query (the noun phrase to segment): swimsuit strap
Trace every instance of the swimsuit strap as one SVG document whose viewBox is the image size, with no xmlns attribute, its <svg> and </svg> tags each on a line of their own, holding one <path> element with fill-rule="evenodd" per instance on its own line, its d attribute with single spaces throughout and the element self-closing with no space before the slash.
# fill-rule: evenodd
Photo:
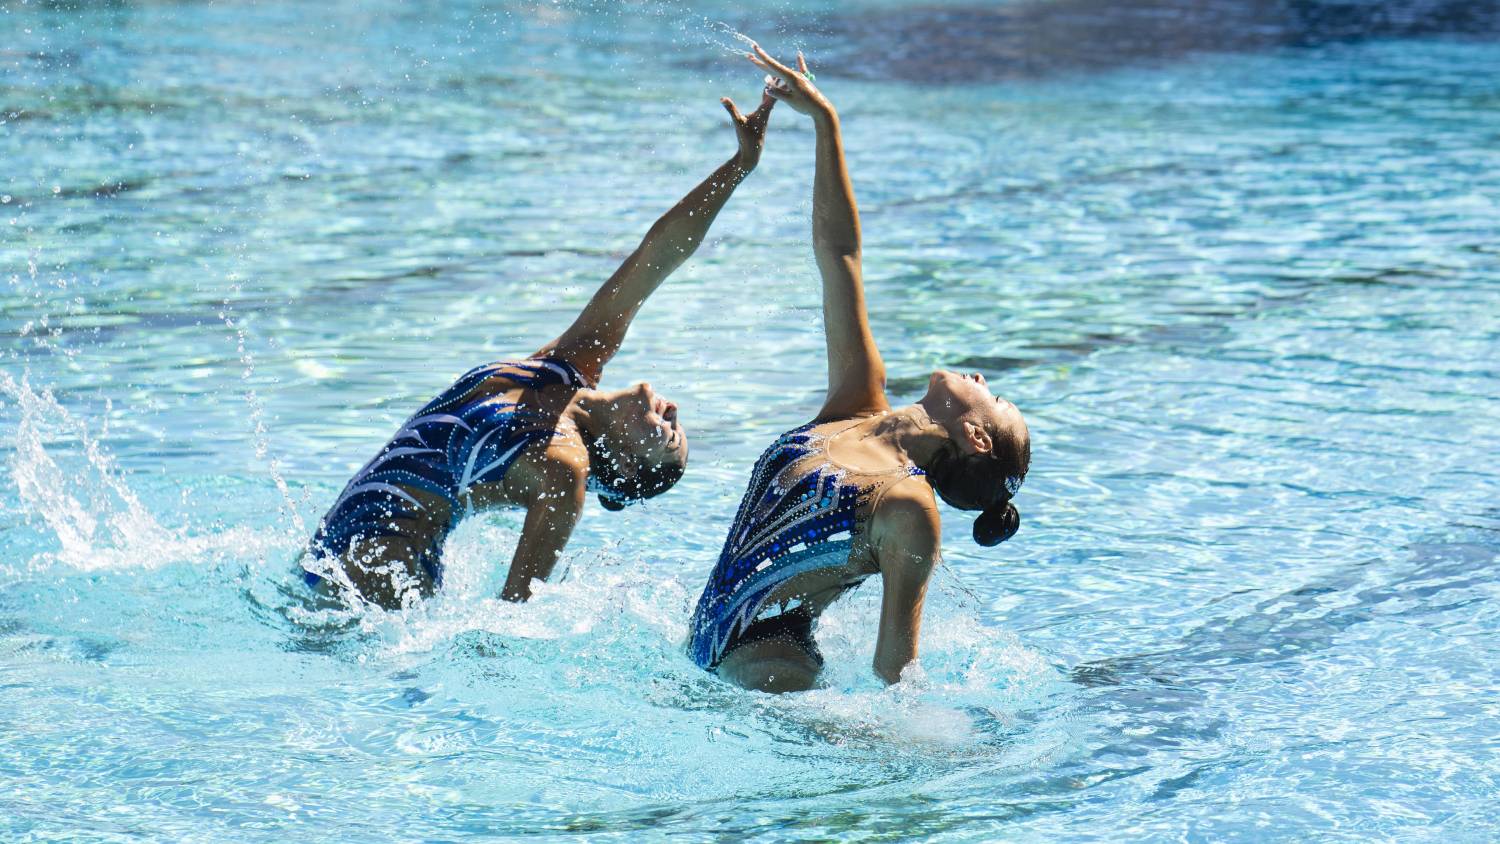
<svg viewBox="0 0 1500 844">
<path fill-rule="evenodd" d="M 468 404 L 471 393 L 486 380 L 497 377 L 517 387 L 537 390 L 556 385 L 576 389 L 589 386 L 589 382 L 576 367 L 564 359 L 543 357 L 512 361 L 498 361 L 477 366 L 461 375 L 449 388 L 422 408 L 416 416 L 460 404 Z"/>
</svg>

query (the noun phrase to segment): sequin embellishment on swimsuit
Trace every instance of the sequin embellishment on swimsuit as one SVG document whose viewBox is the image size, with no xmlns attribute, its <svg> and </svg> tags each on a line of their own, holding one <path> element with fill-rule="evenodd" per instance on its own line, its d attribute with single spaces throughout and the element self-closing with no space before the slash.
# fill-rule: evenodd
<svg viewBox="0 0 1500 844">
<path fill-rule="evenodd" d="M 420 491 L 444 499 L 449 507 L 449 522 L 415 561 L 435 583 L 441 580 L 440 552 L 442 541 L 468 511 L 466 494 L 472 485 L 498 483 L 527 446 L 555 435 L 556 431 L 534 411 L 492 393 L 478 397 L 468 395 L 485 380 L 497 376 L 515 386 L 538 390 L 555 384 L 576 388 L 586 386 L 586 380 L 572 365 L 560 359 L 540 358 L 514 362 L 496 362 L 472 369 L 406 421 L 381 452 L 352 478 L 325 517 L 309 549 L 319 558 L 344 556 L 356 538 L 368 540 L 402 536 L 393 520 L 419 518 L 425 507 L 411 492 Z M 310 584 L 319 583 L 319 576 L 309 571 L 305 577 Z"/>
<path fill-rule="evenodd" d="M 800 574 L 846 563 L 856 528 L 856 514 L 877 488 L 850 483 L 846 472 L 825 461 L 808 470 L 802 459 L 822 449 L 826 438 L 812 432 L 813 422 L 783 434 L 760 456 L 721 555 L 697 604 L 691 624 L 690 655 L 700 667 L 712 670 L 750 625 L 762 614 L 771 595 L 784 583 Z M 858 585 L 862 578 L 844 584 L 844 590 Z"/>
</svg>

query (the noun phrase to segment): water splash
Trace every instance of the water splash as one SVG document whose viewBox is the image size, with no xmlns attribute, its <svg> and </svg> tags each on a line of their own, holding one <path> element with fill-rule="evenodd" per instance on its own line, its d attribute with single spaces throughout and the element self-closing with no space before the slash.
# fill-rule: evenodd
<svg viewBox="0 0 1500 844">
<path fill-rule="evenodd" d="M 756 39 L 738 30 L 726 22 L 706 17 L 698 17 L 695 25 L 691 16 L 684 16 L 683 30 L 689 42 L 695 40 L 724 55 L 741 60 L 754 44 L 758 43 Z"/>
<path fill-rule="evenodd" d="M 217 315 L 235 336 L 236 354 L 242 366 L 241 379 L 246 386 L 243 397 L 247 405 L 256 457 L 264 462 L 281 499 L 281 512 L 287 537 L 292 542 L 301 541 L 310 535 L 307 527 L 299 512 L 299 502 L 295 500 L 282 470 L 279 457 L 271 451 L 264 401 L 251 385 L 255 372 L 255 359 L 248 347 L 246 329 L 232 317 L 230 301 L 226 300 Z M 231 287 L 237 294 L 238 284 Z"/>
<path fill-rule="evenodd" d="M 879 613 L 877 589 L 854 594 L 825 614 L 818 636 L 828 662 L 825 687 L 802 695 L 774 696 L 737 689 L 700 670 L 686 655 L 687 624 L 700 584 L 696 577 L 663 571 L 629 555 L 591 549 L 574 555 L 569 576 L 536 586 L 534 599 L 522 606 L 497 599 L 502 574 L 518 533 L 515 525 L 472 518 L 451 535 L 444 553 L 445 588 L 427 600 L 394 611 L 366 605 L 347 612 L 290 612 L 302 624 L 346 623 L 356 639 L 348 642 L 356 661 L 439 682 L 479 688 L 479 697 L 500 696 L 512 702 L 555 697 L 581 717 L 624 717 L 622 706 L 639 722 L 642 699 L 650 704 L 659 723 L 640 727 L 664 734 L 688 732 L 685 721 L 710 731 L 722 729 L 717 715 L 699 725 L 696 713 L 729 710 L 757 736 L 788 734 L 820 754 L 835 746 L 884 753 L 892 748 L 945 758 L 972 758 L 1014 753 L 1007 739 L 1021 730 L 1015 716 L 1071 694 L 1062 671 L 1011 634 L 985 626 L 947 590 L 937 590 L 928 610 L 922 667 L 914 666 L 897 686 L 887 687 L 870 671 Z M 1048 755 L 1069 744 L 1069 737 L 1028 741 L 1029 752 Z M 685 753 L 698 740 L 683 739 Z"/>
<path fill-rule="evenodd" d="M 722 21 L 714 21 L 704 17 L 705 30 L 701 34 L 704 43 L 722 50 L 726 55 L 735 56 L 741 56 L 755 41 L 747 35 L 735 29 L 727 23 Z M 727 36 L 728 41 L 724 40 Z"/>
<path fill-rule="evenodd" d="M 0 394 L 14 404 L 18 415 L 9 474 L 17 489 L 22 513 L 29 522 L 41 521 L 55 538 L 58 548 L 32 557 L 27 566 L 34 571 L 57 563 L 88 571 L 157 567 L 171 562 L 202 561 L 224 551 L 267 551 L 278 544 L 248 526 L 197 536 L 162 525 L 129 486 L 112 456 L 84 422 L 61 405 L 49 389 L 35 390 L 24 373 L 19 380 L 0 372 Z"/>
</svg>

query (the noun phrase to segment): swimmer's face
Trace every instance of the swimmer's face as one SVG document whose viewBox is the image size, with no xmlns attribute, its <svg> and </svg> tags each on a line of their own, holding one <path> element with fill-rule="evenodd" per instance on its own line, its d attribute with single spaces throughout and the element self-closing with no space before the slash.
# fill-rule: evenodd
<svg viewBox="0 0 1500 844">
<path fill-rule="evenodd" d="M 1008 442 L 1019 443 L 1030 441 L 1024 417 L 1013 403 L 990 392 L 983 375 L 977 372 L 967 373 L 940 370 L 932 373 L 926 395 L 919 402 L 933 421 L 944 427 L 963 453 L 968 454 L 992 449 L 992 437 L 979 432 L 995 432 Z"/>
<path fill-rule="evenodd" d="M 635 476 L 646 466 L 684 466 L 687 460 L 688 444 L 685 432 L 678 420 L 678 408 L 674 403 L 655 393 L 650 384 L 642 382 L 614 396 L 610 403 L 612 420 L 609 438 L 613 450 L 620 457 L 622 475 Z"/>
</svg>

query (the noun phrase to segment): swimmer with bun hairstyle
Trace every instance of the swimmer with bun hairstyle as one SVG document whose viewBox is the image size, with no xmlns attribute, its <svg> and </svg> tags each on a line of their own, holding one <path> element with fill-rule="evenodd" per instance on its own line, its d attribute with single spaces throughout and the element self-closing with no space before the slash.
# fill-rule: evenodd
<svg viewBox="0 0 1500 844">
<path fill-rule="evenodd" d="M 814 688 L 823 664 L 813 634 L 820 613 L 841 595 L 870 576 L 879 576 L 883 590 L 874 671 L 890 684 L 899 681 L 903 669 L 917 658 L 924 595 L 940 554 L 939 498 L 957 509 L 981 512 L 973 525 L 973 538 L 988 547 L 1012 537 L 1020 519 L 1013 501 L 1029 466 L 1030 444 L 1026 422 L 1014 404 L 991 393 L 981 373 L 933 372 L 925 395 L 914 404 L 893 409 L 885 394 L 885 371 L 867 319 L 862 280 L 860 221 L 844 157 L 838 113 L 816 86 L 800 53 L 794 70 L 755 45 L 749 60 L 766 71 L 766 94 L 813 120 L 816 136 L 811 239 L 822 282 L 828 377 L 826 400 L 814 420 L 782 435 L 760 457 L 719 559 L 696 606 L 690 628 L 689 653 L 699 666 L 743 687 L 774 692 Z"/>
</svg>

